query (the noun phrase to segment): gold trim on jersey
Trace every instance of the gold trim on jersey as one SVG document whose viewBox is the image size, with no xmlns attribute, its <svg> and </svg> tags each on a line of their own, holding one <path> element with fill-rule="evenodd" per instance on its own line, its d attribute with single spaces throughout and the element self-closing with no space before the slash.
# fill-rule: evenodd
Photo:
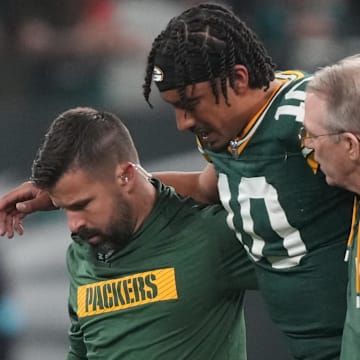
<svg viewBox="0 0 360 360">
<path fill-rule="evenodd" d="M 301 150 L 302 154 L 306 160 L 306 161 L 308 165 L 311 169 L 314 174 L 316 174 L 319 169 L 319 164 L 314 158 L 314 150 L 309 148 L 306 148 L 302 143 L 301 148 Z"/>
<path fill-rule="evenodd" d="M 349 258 L 350 250 L 354 243 L 355 235 L 356 230 L 357 232 L 356 238 L 357 242 L 357 250 L 355 258 L 355 280 L 356 302 L 356 308 L 360 308 L 360 221 L 358 211 L 359 202 L 357 196 L 355 196 L 354 199 L 352 218 L 351 230 L 348 239 L 347 245 L 347 249 L 345 255 L 345 261 L 348 262 Z"/>
<path fill-rule="evenodd" d="M 79 318 L 121 310 L 150 303 L 178 299 L 175 275 L 175 268 L 165 268 L 131 275 L 111 280 L 96 282 L 78 287 L 77 296 L 77 313 Z"/>
<path fill-rule="evenodd" d="M 275 77 L 278 79 L 282 79 L 290 81 L 291 80 L 297 80 L 301 79 L 305 76 L 303 72 L 296 70 L 287 70 L 285 71 L 277 72 L 275 73 Z"/>
</svg>

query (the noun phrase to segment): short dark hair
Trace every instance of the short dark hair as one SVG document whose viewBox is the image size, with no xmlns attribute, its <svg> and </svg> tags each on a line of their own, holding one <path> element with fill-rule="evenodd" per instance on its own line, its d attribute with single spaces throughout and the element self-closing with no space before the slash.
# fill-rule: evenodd
<svg viewBox="0 0 360 360">
<path fill-rule="evenodd" d="M 216 79 L 220 79 L 222 94 L 228 104 L 228 99 L 225 80 L 229 79 L 230 85 L 233 89 L 235 79 L 234 68 L 235 64 L 243 64 L 249 71 L 249 86 L 253 88 L 267 88 L 275 76 L 274 72 L 275 66 L 262 43 L 251 29 L 229 9 L 221 5 L 213 3 L 204 3 L 188 9 L 178 16 L 171 19 L 165 30 L 160 33 L 153 42 L 151 51 L 148 56 L 146 72 L 143 87 L 143 94 L 150 107 L 152 106 L 149 100 L 151 90 L 152 78 L 156 56 L 165 56 L 171 58 L 174 65 L 177 88 L 182 103 L 186 103 L 185 88 L 185 77 L 192 79 L 196 78 L 189 59 L 196 58 L 202 61 L 202 66 L 207 72 L 217 104 L 219 100 L 219 95 L 216 85 Z M 217 60 L 215 67 L 210 59 L 215 56 Z"/>
<path fill-rule="evenodd" d="M 129 131 L 116 115 L 108 112 L 100 112 L 94 109 L 85 107 L 85 108 L 80 107 L 66 111 L 58 116 L 53 122 L 48 130 L 33 162 L 31 179 L 37 187 L 44 189 L 49 189 L 54 186 L 63 174 L 70 170 L 81 168 L 100 175 L 107 165 L 118 162 L 127 161 L 138 163 L 138 155 Z"/>
</svg>

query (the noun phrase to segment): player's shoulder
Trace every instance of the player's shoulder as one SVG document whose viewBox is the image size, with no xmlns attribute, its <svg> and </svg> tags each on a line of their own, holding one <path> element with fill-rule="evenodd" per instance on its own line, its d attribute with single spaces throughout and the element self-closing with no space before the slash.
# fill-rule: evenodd
<svg viewBox="0 0 360 360">
<path fill-rule="evenodd" d="M 203 204 L 196 201 L 190 198 L 184 198 L 183 203 L 179 212 L 177 212 L 176 220 L 182 224 L 182 227 L 186 221 L 187 227 L 195 226 L 196 228 L 199 227 L 214 228 L 218 227 L 219 229 L 224 227 L 227 228 L 226 221 L 227 212 L 226 211 L 221 204 Z"/>
<path fill-rule="evenodd" d="M 269 107 L 276 112 L 275 117 L 277 121 L 280 115 L 284 118 L 284 116 L 299 120 L 299 116 L 302 116 L 303 110 L 303 105 L 306 95 L 306 89 L 308 82 L 312 79 L 312 74 L 297 70 L 289 70 L 285 71 L 276 72 L 276 80 L 281 83 L 273 102 Z"/>
<path fill-rule="evenodd" d="M 187 216 L 193 216 L 196 221 L 201 219 L 203 222 L 210 223 L 216 222 L 220 218 L 224 219 L 226 216 L 226 210 L 219 204 L 206 204 L 200 203 L 189 197 L 185 197 L 183 200 L 183 204 L 182 209 L 186 217 Z"/>
<path fill-rule="evenodd" d="M 69 245 L 66 252 L 66 263 L 68 270 L 70 273 L 76 270 L 79 266 L 80 262 L 86 261 L 89 259 L 90 247 L 88 244 L 82 241 L 77 239 L 76 237 L 72 235 L 72 241 Z"/>
<path fill-rule="evenodd" d="M 219 204 L 212 205 L 207 205 L 202 207 L 200 216 L 203 223 L 206 224 L 208 229 L 212 229 L 208 232 L 222 232 L 227 233 L 232 230 L 230 230 L 226 222 L 227 213 L 223 206 Z"/>
<path fill-rule="evenodd" d="M 285 92 L 290 92 L 295 90 L 293 89 L 296 89 L 300 91 L 306 89 L 306 86 L 308 82 L 312 79 L 313 75 L 309 73 L 299 70 L 287 70 L 285 71 L 279 71 L 275 73 L 275 76 L 277 80 L 283 81 L 285 86 L 283 87 Z"/>
<path fill-rule="evenodd" d="M 183 196 L 177 193 L 173 187 L 162 184 L 161 195 L 155 209 L 155 214 L 162 218 L 166 215 L 166 219 L 163 221 L 171 221 L 173 226 L 176 223 L 183 226 L 186 221 L 187 227 L 193 226 L 198 226 L 199 222 L 208 224 L 217 223 L 223 221 L 226 215 L 225 209 L 219 204 L 204 204 L 199 202 L 188 196 Z"/>
<path fill-rule="evenodd" d="M 226 212 L 226 211 L 222 205 L 218 204 L 214 204 L 210 205 L 200 205 L 201 211 L 201 216 L 204 218 L 212 220 L 214 217 L 225 216 Z"/>
<path fill-rule="evenodd" d="M 275 73 L 275 77 L 278 79 L 280 79 L 295 82 L 302 80 L 307 80 L 311 79 L 313 75 L 304 71 L 298 70 L 285 70 L 283 71 L 278 71 Z"/>
</svg>

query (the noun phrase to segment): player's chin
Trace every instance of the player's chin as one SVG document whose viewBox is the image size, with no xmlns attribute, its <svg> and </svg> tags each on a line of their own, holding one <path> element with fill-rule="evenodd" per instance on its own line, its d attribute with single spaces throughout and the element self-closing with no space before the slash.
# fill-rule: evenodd
<svg viewBox="0 0 360 360">
<path fill-rule="evenodd" d="M 208 142 L 205 144 L 205 148 L 207 148 L 212 151 L 215 152 L 222 152 L 227 149 L 228 145 L 228 143 L 229 142 L 225 141 L 217 140 L 219 141 L 214 141 Z"/>
<path fill-rule="evenodd" d="M 91 237 L 88 237 L 87 241 L 90 245 L 95 246 L 97 246 L 103 242 L 103 241 L 102 237 L 98 235 L 95 235 Z"/>
</svg>

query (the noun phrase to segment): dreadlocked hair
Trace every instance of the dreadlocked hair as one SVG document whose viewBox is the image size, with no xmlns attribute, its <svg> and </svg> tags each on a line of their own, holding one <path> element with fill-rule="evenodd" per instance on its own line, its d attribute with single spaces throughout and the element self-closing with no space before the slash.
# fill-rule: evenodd
<svg viewBox="0 0 360 360">
<path fill-rule="evenodd" d="M 207 73 L 210 84 L 217 103 L 219 102 L 219 93 L 216 80 L 220 79 L 220 89 L 228 106 L 229 104 L 226 82 L 228 78 L 230 86 L 234 89 L 235 83 L 234 65 L 241 64 L 247 68 L 249 76 L 249 87 L 254 88 L 261 88 L 268 89 L 270 83 L 275 77 L 274 73 L 275 65 L 264 46 L 253 31 L 229 9 L 221 5 L 213 3 L 204 3 L 188 9 L 178 16 L 171 19 L 166 28 L 153 41 L 152 48 L 148 56 L 145 77 L 143 87 L 143 95 L 149 106 L 153 107 L 149 100 L 151 91 L 153 69 L 156 55 L 168 56 L 174 60 L 176 87 L 182 103 L 186 104 L 187 99 L 185 93 L 185 77 L 194 84 L 194 70 L 189 58 L 200 58 Z M 215 69 L 210 60 L 210 56 L 219 58 L 220 69 Z"/>
</svg>

